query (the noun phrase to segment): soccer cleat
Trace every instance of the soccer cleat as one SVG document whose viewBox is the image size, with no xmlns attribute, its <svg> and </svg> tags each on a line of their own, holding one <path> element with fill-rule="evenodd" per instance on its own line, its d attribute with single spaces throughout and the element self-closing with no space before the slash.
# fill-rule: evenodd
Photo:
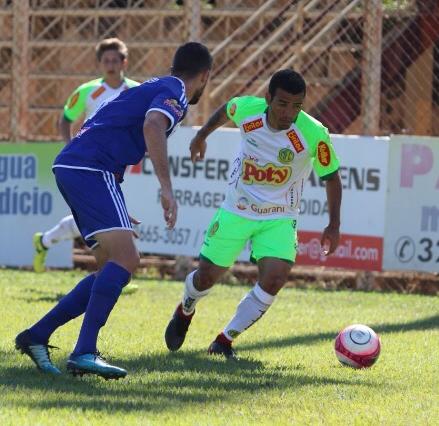
<svg viewBox="0 0 439 426">
<path fill-rule="evenodd" d="M 35 364 L 39 370 L 45 373 L 56 375 L 62 374 L 61 372 L 57 367 L 52 364 L 50 357 L 49 350 L 56 347 L 45 344 L 40 344 L 32 341 L 29 330 L 25 330 L 17 335 L 15 341 L 15 345 L 16 349 L 29 356 Z"/>
<path fill-rule="evenodd" d="M 101 356 L 99 352 L 91 353 L 79 355 L 70 355 L 70 356 L 67 362 L 67 371 L 74 376 L 82 376 L 85 374 L 92 374 L 100 376 L 107 380 L 112 379 L 117 379 L 125 377 L 127 375 L 127 371 L 119 367 L 111 365 Z"/>
<path fill-rule="evenodd" d="M 45 263 L 48 250 L 42 243 L 42 239 L 43 233 L 38 232 L 33 235 L 33 243 L 35 251 L 33 262 L 33 267 L 35 272 L 40 273 L 45 272 Z"/>
<path fill-rule="evenodd" d="M 129 284 L 125 286 L 124 286 L 122 291 L 122 295 L 129 295 L 134 293 L 138 291 L 139 287 L 137 284 Z"/>
<path fill-rule="evenodd" d="M 193 316 L 195 312 L 190 315 L 184 315 L 181 302 L 177 307 L 174 313 L 172 318 L 167 327 L 165 333 L 165 341 L 167 346 L 170 351 L 177 351 L 183 344 L 190 324 Z"/>
<path fill-rule="evenodd" d="M 232 347 L 232 342 L 225 337 L 222 332 L 211 344 L 208 349 L 208 355 L 223 355 L 226 359 L 231 360 L 237 361 L 239 360 L 236 353 Z"/>
</svg>

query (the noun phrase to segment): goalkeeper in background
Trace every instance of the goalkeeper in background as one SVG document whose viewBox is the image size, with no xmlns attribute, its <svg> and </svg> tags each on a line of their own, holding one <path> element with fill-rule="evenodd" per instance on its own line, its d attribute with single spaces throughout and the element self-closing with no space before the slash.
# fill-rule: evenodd
<svg viewBox="0 0 439 426">
<path fill-rule="evenodd" d="M 76 88 L 67 100 L 59 121 L 59 131 L 66 144 L 71 141 L 71 124 L 83 118 L 84 121 L 93 115 L 101 105 L 116 97 L 124 90 L 140 84 L 123 76 L 127 66 L 128 50 L 124 42 L 116 38 L 107 38 L 98 43 L 95 50 L 98 67 L 102 77 L 85 83 Z M 52 228 L 44 232 L 36 232 L 33 237 L 33 243 L 35 250 L 33 262 L 34 271 L 40 273 L 45 271 L 45 263 L 48 249 L 60 241 L 71 240 L 81 236 L 72 214 L 63 218 Z"/>
</svg>

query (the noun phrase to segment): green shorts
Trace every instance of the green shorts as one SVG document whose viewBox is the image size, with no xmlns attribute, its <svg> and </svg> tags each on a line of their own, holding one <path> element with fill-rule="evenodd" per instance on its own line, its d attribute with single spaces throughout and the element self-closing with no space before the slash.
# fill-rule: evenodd
<svg viewBox="0 0 439 426">
<path fill-rule="evenodd" d="M 265 257 L 273 257 L 291 262 L 295 261 L 297 245 L 296 219 L 287 218 L 268 220 L 254 220 L 243 217 L 220 208 L 212 220 L 207 231 L 201 250 L 201 255 L 216 265 L 229 268 L 234 262 L 246 245 L 247 241 L 251 241 L 251 258 L 257 261 Z"/>
</svg>

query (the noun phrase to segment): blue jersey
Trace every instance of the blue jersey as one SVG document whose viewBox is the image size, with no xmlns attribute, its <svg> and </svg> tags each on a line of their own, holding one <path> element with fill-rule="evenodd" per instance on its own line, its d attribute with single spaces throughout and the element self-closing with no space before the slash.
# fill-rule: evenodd
<svg viewBox="0 0 439 426">
<path fill-rule="evenodd" d="M 100 107 L 84 124 L 76 136 L 64 148 L 56 158 L 53 167 L 62 167 L 104 171 L 108 171 L 122 176 L 127 165 L 133 165 L 139 163 L 146 153 L 146 146 L 143 131 L 143 126 L 146 114 L 151 111 L 159 111 L 168 117 L 170 125 L 167 130 L 168 137 L 175 127 L 184 117 L 187 111 L 188 104 L 183 81 L 173 76 L 150 79 L 139 86 L 126 90 L 114 99 Z"/>
</svg>

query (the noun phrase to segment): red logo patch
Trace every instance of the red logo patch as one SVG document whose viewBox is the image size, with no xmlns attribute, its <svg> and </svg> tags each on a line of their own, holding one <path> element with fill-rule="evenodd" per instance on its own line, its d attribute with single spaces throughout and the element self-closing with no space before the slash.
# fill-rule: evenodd
<svg viewBox="0 0 439 426">
<path fill-rule="evenodd" d="M 68 109 L 71 109 L 77 102 L 79 98 L 79 93 L 75 93 L 71 98 L 68 104 Z"/>
<path fill-rule="evenodd" d="M 92 93 L 91 97 L 93 98 L 91 99 L 95 99 L 97 98 L 106 90 L 105 87 L 101 86 L 96 90 L 96 91 Z"/>
<path fill-rule="evenodd" d="M 233 117 L 235 114 L 237 107 L 238 106 L 234 103 L 233 103 L 230 108 L 229 114 Z"/>
<path fill-rule="evenodd" d="M 286 133 L 291 143 L 295 149 L 297 153 L 299 153 L 304 150 L 304 147 L 297 134 L 294 130 L 292 130 Z"/>
<path fill-rule="evenodd" d="M 326 166 L 330 165 L 331 157 L 330 150 L 328 146 L 325 142 L 321 141 L 318 145 L 317 150 L 318 159 L 321 165 Z"/>
<path fill-rule="evenodd" d="M 263 127 L 263 123 L 262 118 L 259 118 L 259 119 L 246 123 L 243 126 L 244 132 L 247 133 L 258 129 Z"/>
</svg>

